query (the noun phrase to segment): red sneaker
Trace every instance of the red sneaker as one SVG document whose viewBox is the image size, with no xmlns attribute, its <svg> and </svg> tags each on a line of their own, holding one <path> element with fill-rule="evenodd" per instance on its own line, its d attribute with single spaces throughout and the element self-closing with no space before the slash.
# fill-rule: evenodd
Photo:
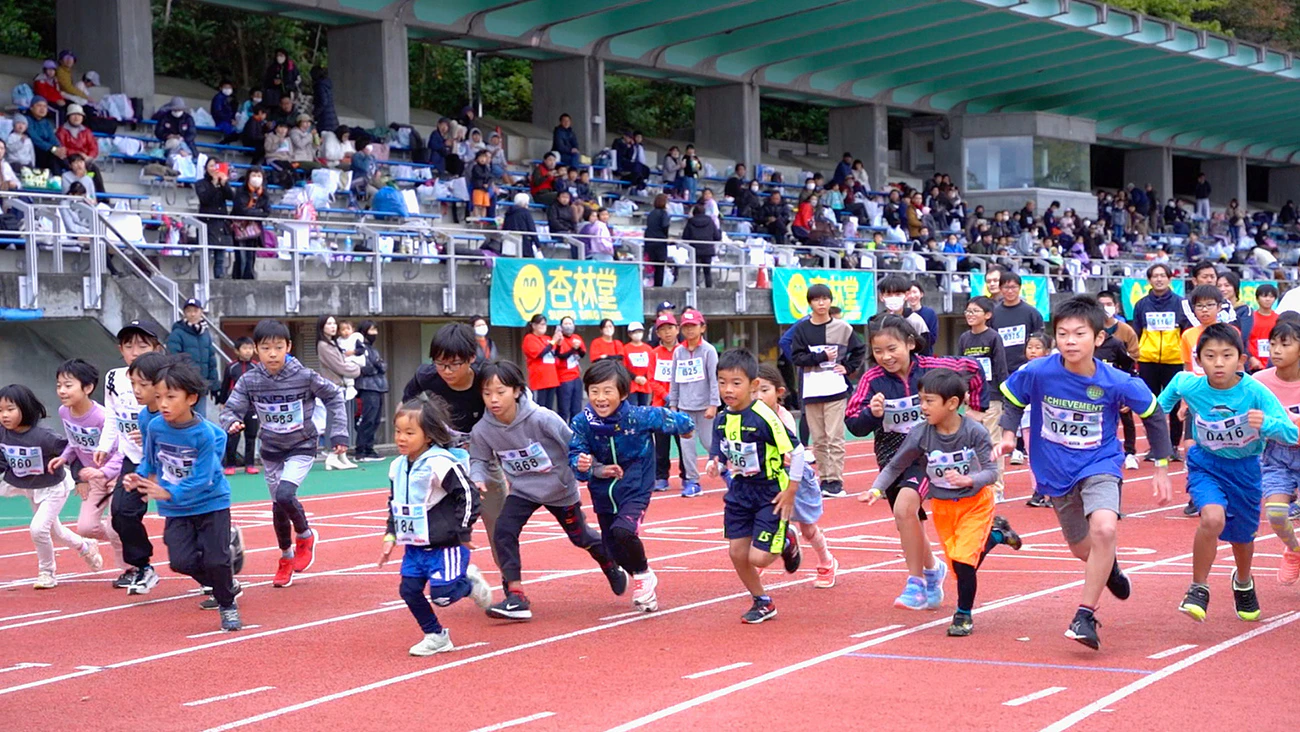
<svg viewBox="0 0 1300 732">
<path fill-rule="evenodd" d="M 249 466 L 245 468 L 245 473 L 249 475 L 256 475 L 260 473 L 260 469 L 254 466 Z"/>
<path fill-rule="evenodd" d="M 292 561 L 294 572 L 302 572 L 307 570 L 314 564 L 314 549 L 317 539 L 317 532 L 313 530 L 311 536 L 307 538 L 298 537 L 295 542 L 295 555 Z"/>
<path fill-rule="evenodd" d="M 232 476 L 236 474 L 236 468 L 232 467 L 226 467 L 223 471 L 224 475 L 228 476 Z"/>
<path fill-rule="evenodd" d="M 280 557 L 277 570 L 273 578 L 272 586 L 278 588 L 291 586 L 293 580 L 294 562 L 294 558 Z"/>
</svg>

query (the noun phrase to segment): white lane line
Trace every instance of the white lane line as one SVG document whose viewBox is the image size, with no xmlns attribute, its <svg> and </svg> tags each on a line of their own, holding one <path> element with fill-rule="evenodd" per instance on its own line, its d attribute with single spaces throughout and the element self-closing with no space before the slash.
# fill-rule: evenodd
<svg viewBox="0 0 1300 732">
<path fill-rule="evenodd" d="M 598 620 L 602 622 L 621 619 L 631 617 L 638 615 L 644 614 L 644 611 L 640 610 L 636 610 L 598 618 Z"/>
<path fill-rule="evenodd" d="M 904 627 L 902 624 L 893 624 L 881 627 L 874 629 L 850 635 L 849 638 L 863 638 L 878 634 L 895 630 Z"/>
<path fill-rule="evenodd" d="M 212 697 L 183 703 L 182 706 L 189 707 L 195 707 L 229 699 L 241 697 L 274 689 L 276 687 L 270 686 L 262 686 L 254 688 Z"/>
<path fill-rule="evenodd" d="M 88 671 L 96 671 L 103 670 L 103 667 L 99 666 L 87 665 L 75 666 L 75 670 Z"/>
<path fill-rule="evenodd" d="M 195 639 L 226 634 L 229 631 L 221 630 L 215 630 L 186 636 L 187 639 Z M 263 626 L 256 624 L 242 626 L 242 630 L 248 630 L 260 628 Z"/>
<path fill-rule="evenodd" d="M 1262 625 L 1252 630 L 1229 639 L 1178 661 L 1113 692 L 1042 729 L 1042 732 L 1062 732 L 1139 691 L 1159 681 L 1246 641 L 1274 630 L 1300 619 L 1300 613 L 1292 613 L 1274 622 Z"/>
<path fill-rule="evenodd" d="M 1274 621 L 1291 614 L 1291 613 L 1295 611 L 1287 611 L 1287 612 L 1274 616 L 1265 619 L 1260 622 L 1266 623 Z"/>
<path fill-rule="evenodd" d="M 12 666 L 4 668 L 0 668 L 0 673 L 4 673 L 19 670 L 31 668 L 42 668 L 51 666 L 51 664 L 45 663 L 36 663 L 25 662 L 21 663 L 18 663 Z"/>
<path fill-rule="evenodd" d="M 4 622 L 13 620 L 55 614 L 62 612 L 61 610 L 46 610 L 48 611 L 43 611 L 4 617 L 0 618 L 0 622 Z"/>
<path fill-rule="evenodd" d="M 752 665 L 751 662 L 737 662 L 712 669 L 691 674 L 685 675 L 681 678 L 692 680 L 702 678 Z"/>
<path fill-rule="evenodd" d="M 1198 647 L 1197 644 L 1182 644 L 1147 656 L 1148 659 L 1158 660 L 1170 657 Z"/>
<path fill-rule="evenodd" d="M 1066 690 L 1066 687 L 1057 687 L 1049 687 L 1027 695 L 1003 702 L 1003 706 L 1017 707 L 1060 692 Z"/>
<path fill-rule="evenodd" d="M 555 715 L 555 713 L 547 711 L 487 726 L 471 731 L 474 732 L 494 732 L 516 726 L 547 718 Z"/>
</svg>

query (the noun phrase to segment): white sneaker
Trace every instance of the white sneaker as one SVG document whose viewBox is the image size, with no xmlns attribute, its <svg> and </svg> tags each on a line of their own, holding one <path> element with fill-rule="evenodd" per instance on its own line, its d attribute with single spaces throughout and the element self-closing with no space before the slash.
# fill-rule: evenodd
<svg viewBox="0 0 1300 732">
<path fill-rule="evenodd" d="M 1025 461 L 1025 457 L 1023 452 L 1019 450 L 1014 450 L 1010 457 L 1009 463 L 1012 465 L 1023 465 Z"/>
<path fill-rule="evenodd" d="M 426 634 L 423 640 L 409 649 L 409 654 L 413 656 L 426 657 L 439 653 L 453 651 L 454 647 L 450 638 L 448 630 L 445 629 L 439 633 Z"/>
<path fill-rule="evenodd" d="M 647 612 L 655 612 L 658 608 L 656 591 L 658 582 L 656 576 L 653 571 L 648 569 L 645 573 L 633 575 L 633 602 L 634 608 Z"/>
<path fill-rule="evenodd" d="M 1139 470 L 1139 464 L 1135 456 L 1131 454 L 1126 456 L 1124 463 L 1124 468 L 1127 470 Z"/>
<path fill-rule="evenodd" d="M 466 571 L 466 575 L 472 586 L 470 597 L 479 608 L 485 610 L 491 606 L 492 602 L 492 590 L 490 586 L 486 581 L 476 565 L 470 564 Z"/>
<path fill-rule="evenodd" d="M 57 581 L 52 573 L 45 572 L 41 572 L 38 577 L 33 586 L 36 590 L 49 589 L 54 589 L 57 585 Z"/>
<path fill-rule="evenodd" d="M 85 540 L 86 548 L 80 555 L 86 563 L 92 572 L 99 572 L 103 566 L 103 559 L 98 549 L 97 542 L 89 539 Z"/>
</svg>

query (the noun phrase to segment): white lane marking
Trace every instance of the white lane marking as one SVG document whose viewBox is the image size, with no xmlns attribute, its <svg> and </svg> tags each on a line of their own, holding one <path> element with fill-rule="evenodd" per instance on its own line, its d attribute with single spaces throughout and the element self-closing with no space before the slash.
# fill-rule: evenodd
<svg viewBox="0 0 1300 732">
<path fill-rule="evenodd" d="M 195 707 L 229 699 L 241 697 L 274 689 L 276 687 L 270 686 L 263 686 L 254 688 L 222 695 L 207 698 L 183 703 L 182 706 L 189 707 Z"/>
<path fill-rule="evenodd" d="M 692 680 L 702 678 L 752 665 L 752 662 L 737 662 L 712 669 L 691 674 L 685 675 L 681 678 Z"/>
<path fill-rule="evenodd" d="M 874 629 L 850 635 L 849 638 L 863 638 L 878 634 L 895 630 L 904 627 L 902 624 L 893 624 L 881 627 Z"/>
<path fill-rule="evenodd" d="M 1183 644 L 1147 656 L 1148 659 L 1158 660 L 1170 657 L 1198 647 L 1197 644 Z"/>
<path fill-rule="evenodd" d="M 21 663 L 18 663 L 12 666 L 4 668 L 0 668 L 0 673 L 4 673 L 19 670 L 31 668 L 42 668 L 51 666 L 51 664 L 45 663 L 36 663 L 25 662 Z"/>
<path fill-rule="evenodd" d="M 1300 613 L 1292 613 L 1274 622 L 1262 625 L 1252 630 L 1229 639 L 1178 661 L 1113 692 L 1042 729 L 1042 732 L 1062 732 L 1139 691 L 1159 681 L 1246 641 L 1296 621 L 1300 619 Z"/>
<path fill-rule="evenodd" d="M 512 727 L 547 718 L 555 715 L 555 713 L 547 711 L 487 726 L 471 731 L 474 732 L 494 732 Z"/>
<path fill-rule="evenodd" d="M 0 618 L 0 622 L 2 622 L 46 615 L 55 614 L 62 612 L 61 610 L 46 610 L 48 611 L 43 611 L 4 617 Z"/>
<path fill-rule="evenodd" d="M 602 622 L 626 618 L 644 614 L 644 611 L 640 610 L 636 610 L 603 617 L 597 619 Z"/>
<path fill-rule="evenodd" d="M 1027 695 L 1003 702 L 1003 706 L 1015 707 L 1023 705 L 1028 703 L 1060 692 L 1066 690 L 1066 687 L 1057 687 L 1049 687 Z"/>
<path fill-rule="evenodd" d="M 215 630 L 186 636 L 187 639 L 195 639 L 226 634 L 229 631 L 221 630 Z M 256 624 L 242 626 L 242 630 L 250 630 L 260 628 L 263 626 Z"/>
</svg>

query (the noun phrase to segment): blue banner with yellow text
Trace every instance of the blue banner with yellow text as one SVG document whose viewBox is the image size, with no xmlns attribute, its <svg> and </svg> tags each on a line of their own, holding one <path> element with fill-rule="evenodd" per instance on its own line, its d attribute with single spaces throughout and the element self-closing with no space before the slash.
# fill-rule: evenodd
<svg viewBox="0 0 1300 732">
<path fill-rule="evenodd" d="M 812 284 L 825 284 L 832 290 L 834 305 L 841 307 L 843 320 L 852 324 L 864 324 L 877 311 L 875 272 L 848 270 L 818 270 L 783 268 L 774 268 L 772 285 L 773 305 L 777 322 L 781 324 L 793 324 L 810 313 L 806 293 Z"/>
<path fill-rule="evenodd" d="M 490 316 L 493 326 L 522 327 L 535 315 L 541 313 L 553 324 L 568 315 L 579 325 L 597 325 L 603 319 L 608 318 L 621 325 L 644 319 L 643 291 L 638 265 L 624 263 L 498 258 L 494 260 L 490 300 Z"/>
</svg>

